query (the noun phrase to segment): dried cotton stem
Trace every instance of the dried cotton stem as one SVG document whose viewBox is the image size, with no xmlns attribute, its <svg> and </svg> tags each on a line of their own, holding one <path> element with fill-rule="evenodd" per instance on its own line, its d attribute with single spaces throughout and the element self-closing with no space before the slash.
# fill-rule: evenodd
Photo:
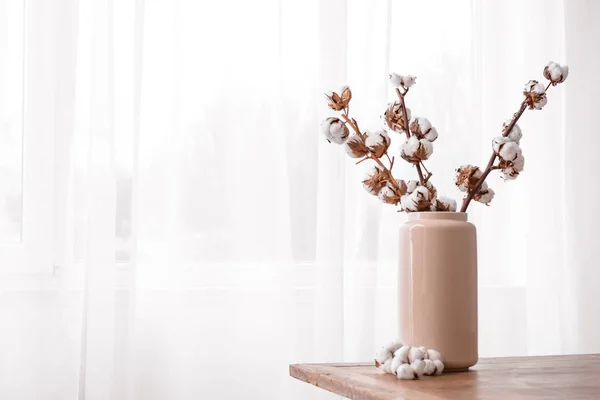
<svg viewBox="0 0 600 400">
<path fill-rule="evenodd" d="M 409 122 L 407 117 L 406 108 L 404 97 L 407 94 L 408 90 L 407 88 L 403 93 L 397 87 L 395 90 L 400 101 L 401 102 L 403 118 L 404 125 L 403 129 L 405 133 L 407 138 L 410 138 Z M 413 165 L 415 165 L 419 179 L 422 185 L 425 186 L 428 180 L 431 175 L 425 178 L 421 169 L 421 163 L 417 163 Z"/>
</svg>

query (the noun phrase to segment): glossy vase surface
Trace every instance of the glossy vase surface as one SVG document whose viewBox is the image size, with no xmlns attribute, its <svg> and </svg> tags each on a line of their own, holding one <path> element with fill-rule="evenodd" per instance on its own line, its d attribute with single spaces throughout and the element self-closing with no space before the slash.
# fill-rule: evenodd
<svg viewBox="0 0 600 400">
<path fill-rule="evenodd" d="M 414 346 L 423 346 L 441 351 L 446 370 L 464 370 L 476 364 L 478 359 L 477 284 L 477 250 L 475 226 L 467 221 L 467 214 L 456 212 L 424 212 L 408 214 L 408 221 L 400 228 L 400 249 L 398 299 L 399 326 L 400 338 L 403 343 Z"/>
</svg>

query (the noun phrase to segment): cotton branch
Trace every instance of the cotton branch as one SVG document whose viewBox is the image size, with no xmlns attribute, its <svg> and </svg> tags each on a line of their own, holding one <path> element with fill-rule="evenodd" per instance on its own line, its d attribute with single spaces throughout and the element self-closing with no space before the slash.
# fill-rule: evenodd
<svg viewBox="0 0 600 400">
<path fill-rule="evenodd" d="M 371 159 L 377 163 L 379 167 L 383 169 L 388 177 L 387 182 L 391 185 L 400 193 L 403 191 L 397 181 L 393 176 L 391 170 L 393 166 L 393 160 L 391 160 L 386 150 L 384 154 L 387 158 L 389 162 L 389 168 L 385 166 L 383 162 L 377 156 L 370 152 L 362 159 L 357 163 L 359 163 L 367 159 Z M 361 132 L 355 119 L 349 117 L 345 111 L 341 113 L 342 119 L 354 130 L 357 135 L 364 139 L 365 134 Z"/>
<path fill-rule="evenodd" d="M 406 106 L 404 96 L 409 92 L 407 87 L 403 93 L 397 86 L 395 90 L 400 101 L 402 109 L 403 119 L 403 125 L 404 123 L 403 129 L 406 135 L 407 139 L 410 138 L 409 122 L 406 111 Z M 431 176 L 430 172 L 428 175 L 425 179 L 421 167 L 422 162 L 414 163 L 416 168 L 419 180 L 424 187 Z"/>
<path fill-rule="evenodd" d="M 460 212 L 466 212 L 467 209 L 470 203 L 479 191 L 491 171 L 500 168 L 494 164 L 496 160 L 497 156 L 496 152 L 494 151 L 491 156 L 485 169 L 476 184 L 469 190 L 467 195 L 463 200 Z M 529 107 L 534 108 L 533 100 L 527 97 L 523 100 L 517 112 L 513 116 L 510 122 L 503 131 L 502 136 L 507 137 L 515 126 L 517 122 L 521 117 L 526 109 Z M 545 97 L 545 93 L 553 83 L 551 81 L 545 88 L 543 93 Z"/>
</svg>

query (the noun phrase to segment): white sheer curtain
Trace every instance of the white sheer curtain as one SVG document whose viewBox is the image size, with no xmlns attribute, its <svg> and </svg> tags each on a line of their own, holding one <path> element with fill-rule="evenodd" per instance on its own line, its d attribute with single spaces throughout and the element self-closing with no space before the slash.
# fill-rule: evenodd
<svg viewBox="0 0 600 400">
<path fill-rule="evenodd" d="M 0 397 L 10 399 L 62 399 L 334 398 L 287 378 L 287 364 L 301 362 L 368 361 L 376 347 L 396 334 L 396 234 L 405 217 L 366 194 L 360 183 L 363 169 L 317 135 L 318 122 L 328 114 L 322 92 L 348 82 L 354 91 L 351 112 L 363 128 L 378 128 L 385 104 L 394 97 L 385 80 L 389 71 L 415 74 L 419 80 L 407 99 L 414 116 L 427 116 L 441 132 L 429 167 L 439 191 L 459 199 L 452 182 L 454 168 L 465 163 L 485 163 L 493 137 L 518 106 L 523 83 L 539 76 L 548 59 L 570 63 L 571 75 L 565 85 L 552 89 L 544 112 L 526 112 L 522 124 L 526 172 L 515 182 L 490 181 L 497 194 L 490 209 L 474 203 L 469 217 L 479 228 L 481 356 L 600 352 L 598 252 L 594 232 L 599 219 L 594 205 L 600 186 L 594 178 L 596 138 L 591 120 L 594 94 L 590 87 L 600 55 L 595 42 L 600 7 L 591 0 L 432 1 L 284 0 L 237 1 L 147 0 L 0 0 L 0 171 L 2 179 L 0 229 Z M 408 179 L 415 172 L 403 165 L 397 172 Z"/>
</svg>

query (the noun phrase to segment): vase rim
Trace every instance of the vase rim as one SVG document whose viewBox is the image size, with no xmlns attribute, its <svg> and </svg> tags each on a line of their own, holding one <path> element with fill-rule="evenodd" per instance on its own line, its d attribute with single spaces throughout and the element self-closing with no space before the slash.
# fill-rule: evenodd
<svg viewBox="0 0 600 400">
<path fill-rule="evenodd" d="M 421 220 L 448 220 L 463 221 L 467 221 L 468 214 L 465 212 L 452 212 L 435 211 L 431 212 L 418 212 L 408 213 L 408 221 Z"/>
</svg>

